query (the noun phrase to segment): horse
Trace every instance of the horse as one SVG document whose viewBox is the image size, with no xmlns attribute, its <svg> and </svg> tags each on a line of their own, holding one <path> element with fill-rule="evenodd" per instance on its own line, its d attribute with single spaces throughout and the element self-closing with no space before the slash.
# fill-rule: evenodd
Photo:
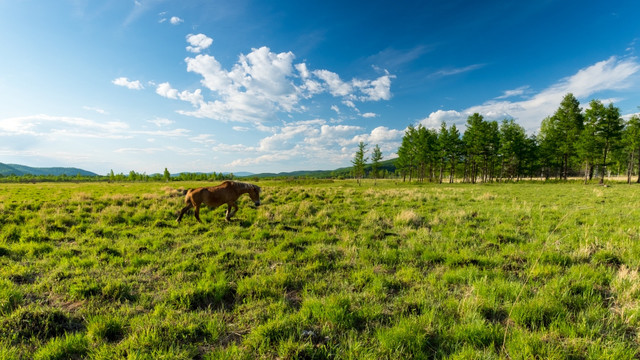
<svg viewBox="0 0 640 360">
<path fill-rule="evenodd" d="M 256 207 L 260 205 L 260 194 L 261 190 L 259 186 L 247 183 L 231 181 L 224 181 L 222 184 L 211 187 L 203 187 L 188 190 L 185 195 L 185 200 L 186 206 L 182 208 L 177 219 L 178 224 L 183 216 L 189 209 L 193 207 L 196 220 L 202 224 L 199 214 L 200 207 L 202 203 L 214 209 L 224 204 L 227 204 L 226 221 L 230 221 L 231 217 L 238 211 L 237 200 L 242 194 L 248 193 L 251 199 L 254 203 Z"/>
</svg>

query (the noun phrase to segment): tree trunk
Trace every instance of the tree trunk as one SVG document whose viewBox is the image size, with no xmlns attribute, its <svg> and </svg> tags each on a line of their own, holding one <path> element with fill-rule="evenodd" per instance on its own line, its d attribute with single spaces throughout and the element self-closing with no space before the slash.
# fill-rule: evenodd
<svg viewBox="0 0 640 360">
<path fill-rule="evenodd" d="M 637 183 L 640 183 L 640 147 L 639 149 L 638 165 L 638 176 Z"/>
<path fill-rule="evenodd" d="M 599 184 L 604 184 L 604 178 L 606 170 L 607 149 L 605 146 L 603 158 L 602 168 L 601 172 L 602 172 Z"/>
<path fill-rule="evenodd" d="M 634 154 L 632 151 L 629 155 L 629 159 L 627 169 L 627 183 L 630 184 L 631 184 L 631 178 L 633 170 L 634 164 Z"/>
<path fill-rule="evenodd" d="M 584 184 L 586 185 L 588 183 L 590 170 L 589 167 L 589 161 L 588 158 L 585 162 L 585 175 Z"/>
<path fill-rule="evenodd" d="M 451 163 L 451 167 L 449 179 L 449 183 L 453 183 L 455 171 L 455 164 L 453 160 Z"/>
</svg>

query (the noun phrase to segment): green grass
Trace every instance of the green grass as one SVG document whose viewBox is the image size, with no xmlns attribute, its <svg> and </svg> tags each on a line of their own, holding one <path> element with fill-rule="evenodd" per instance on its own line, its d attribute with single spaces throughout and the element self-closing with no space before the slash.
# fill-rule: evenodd
<svg viewBox="0 0 640 360">
<path fill-rule="evenodd" d="M 241 198 L 239 211 L 233 222 L 224 222 L 224 208 L 201 210 L 202 225 L 189 213 L 180 225 L 174 221 L 183 201 L 178 189 L 198 186 L 202 183 L 158 183 L 2 184 L 0 194 L 0 359 L 236 359 L 240 358 L 441 359 L 513 359 L 536 358 L 567 359 L 632 359 L 640 357 L 640 187 L 616 184 L 606 188 L 592 185 L 527 183 L 521 184 L 452 185 L 414 184 L 380 181 L 359 186 L 352 181 L 261 182 L 263 206 L 254 209 L 248 197 Z"/>
</svg>

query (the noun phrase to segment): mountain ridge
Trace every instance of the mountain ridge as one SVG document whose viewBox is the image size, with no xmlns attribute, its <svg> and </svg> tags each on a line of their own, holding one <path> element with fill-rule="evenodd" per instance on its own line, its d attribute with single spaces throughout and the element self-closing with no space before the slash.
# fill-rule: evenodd
<svg viewBox="0 0 640 360">
<path fill-rule="evenodd" d="M 34 167 L 17 164 L 6 164 L 0 162 L 0 176 L 23 176 L 27 175 L 42 176 L 59 176 L 63 175 L 68 176 L 75 176 L 79 174 L 82 176 L 101 176 L 93 172 L 73 167 Z M 353 167 L 343 167 L 332 170 L 301 170 L 288 172 L 270 173 L 258 173 L 244 172 L 232 173 L 239 178 L 254 178 L 299 177 L 324 178 L 345 176 L 343 177 L 348 177 Z M 380 164 L 379 170 L 395 171 L 395 158 L 383 161 Z M 371 164 L 367 164 L 365 168 L 368 172 L 371 168 Z M 172 177 L 180 175 L 180 173 L 172 174 Z M 229 174 L 228 172 L 223 174 Z"/>
<path fill-rule="evenodd" d="M 59 176 L 63 175 L 68 176 L 75 176 L 79 174 L 83 176 L 98 176 L 98 174 L 85 170 L 73 167 L 33 167 L 17 164 L 10 164 L 0 163 L 0 175 L 5 176 L 9 176 L 11 175 L 16 176 L 33 175 L 37 176 L 41 175 L 46 176 L 46 175 Z"/>
</svg>

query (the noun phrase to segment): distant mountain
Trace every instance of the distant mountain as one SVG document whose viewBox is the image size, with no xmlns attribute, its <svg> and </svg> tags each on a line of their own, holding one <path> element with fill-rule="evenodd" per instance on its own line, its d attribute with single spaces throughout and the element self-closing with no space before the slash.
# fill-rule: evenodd
<svg viewBox="0 0 640 360">
<path fill-rule="evenodd" d="M 210 175 L 214 173 L 210 172 L 206 172 L 208 173 L 202 172 L 181 172 L 179 173 L 171 174 L 171 177 L 178 177 L 182 174 L 196 174 L 200 175 L 204 174 L 205 175 Z M 254 175 L 254 173 L 248 172 L 237 172 L 231 173 L 235 176 L 233 177 L 246 177 Z M 227 175 L 232 174 L 229 172 L 223 172 L 222 175 Z M 153 174 L 151 175 L 155 175 L 157 174 Z"/>
<path fill-rule="evenodd" d="M 317 178 L 329 178 L 342 176 L 346 177 L 350 176 L 353 167 L 345 167 L 332 170 L 320 170 L 298 171 L 274 173 L 266 173 L 254 174 L 245 176 L 234 173 L 237 176 L 247 177 L 266 178 L 291 177 L 298 178 L 302 177 Z M 395 165 L 397 158 L 381 161 L 379 171 L 386 170 L 389 172 L 394 173 L 396 168 Z M 369 164 L 364 168 L 368 173 L 371 169 L 371 165 Z"/>
<path fill-rule="evenodd" d="M 47 175 L 58 176 L 62 175 L 71 176 L 75 176 L 79 174 L 83 176 L 99 176 L 92 172 L 76 168 L 58 167 L 38 168 L 15 164 L 8 164 L 0 163 L 0 175 L 5 176 L 13 175 L 17 176 L 30 175 Z"/>
</svg>

